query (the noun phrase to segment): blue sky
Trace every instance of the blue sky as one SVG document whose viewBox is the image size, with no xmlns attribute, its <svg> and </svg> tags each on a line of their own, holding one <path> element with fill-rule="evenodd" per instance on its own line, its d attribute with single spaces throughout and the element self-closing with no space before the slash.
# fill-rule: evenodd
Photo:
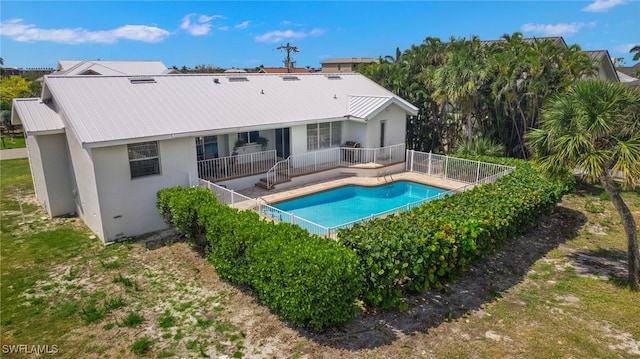
<svg viewBox="0 0 640 359">
<path fill-rule="evenodd" d="M 285 54 L 276 48 L 288 42 L 298 47 L 299 53 L 293 54 L 297 67 L 320 67 L 320 62 L 328 58 L 347 57 L 375 57 L 394 54 L 397 46 L 402 50 L 421 43 L 425 37 L 438 37 L 445 41 L 452 37 L 470 37 L 477 34 L 483 40 L 496 39 L 505 33 L 522 32 L 526 37 L 563 36 L 568 44 L 578 44 L 585 50 L 609 50 L 612 57 L 624 57 L 627 66 L 632 64 L 629 48 L 640 43 L 640 2 L 627 0 L 553 1 L 311 1 L 261 2 L 235 1 L 28 1 L 3 0 L 0 4 L 0 54 L 6 66 L 27 67 L 55 67 L 58 60 L 160 60 L 168 66 L 193 66 L 201 64 L 223 67 L 249 68 L 259 66 L 280 67 Z"/>
</svg>

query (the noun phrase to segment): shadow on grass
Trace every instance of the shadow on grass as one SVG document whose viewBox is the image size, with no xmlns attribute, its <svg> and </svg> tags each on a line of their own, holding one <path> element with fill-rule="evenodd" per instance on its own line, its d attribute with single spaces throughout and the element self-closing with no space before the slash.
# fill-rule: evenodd
<svg viewBox="0 0 640 359">
<path fill-rule="evenodd" d="M 568 257 L 572 260 L 572 264 L 577 274 L 594 276 L 609 280 L 617 286 L 621 288 L 629 288 L 628 277 L 628 270 L 627 253 L 621 249 L 602 248 L 585 252 L 581 252 L 571 253 Z"/>
<path fill-rule="evenodd" d="M 390 310 L 380 310 L 374 313 L 361 315 L 340 330 L 318 334 L 302 329 L 297 329 L 301 335 L 320 344 L 345 350 L 357 350 L 377 348 L 391 343 L 397 339 L 399 333 L 409 335 L 428 331 L 446 321 L 457 319 L 470 312 L 480 309 L 484 304 L 492 301 L 504 292 L 521 282 L 534 263 L 561 244 L 575 237 L 578 230 L 586 221 L 586 217 L 580 212 L 559 206 L 553 214 L 540 219 L 536 227 L 530 230 L 527 234 L 518 236 L 508 241 L 498 250 L 472 265 L 460 276 L 458 281 L 440 289 L 433 289 L 423 294 L 406 297 L 409 307 L 408 311 Z"/>
</svg>

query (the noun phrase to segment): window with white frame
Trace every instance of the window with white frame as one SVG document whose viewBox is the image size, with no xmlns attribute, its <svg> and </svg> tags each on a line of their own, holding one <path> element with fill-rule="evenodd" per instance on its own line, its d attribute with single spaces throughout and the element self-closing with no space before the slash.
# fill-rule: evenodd
<svg viewBox="0 0 640 359">
<path fill-rule="evenodd" d="M 238 133 L 238 139 L 242 141 L 245 144 L 250 144 L 257 143 L 258 141 L 259 135 L 259 131 L 250 131 L 248 132 L 244 132 Z"/>
<path fill-rule="evenodd" d="M 160 172 L 158 145 L 157 141 L 149 141 L 151 142 L 146 142 L 130 144 L 127 145 L 129 162 L 130 168 L 131 178 L 135 178 L 152 175 L 159 174 Z"/>
<path fill-rule="evenodd" d="M 338 146 L 341 144 L 341 122 L 326 122 L 328 123 L 312 124 L 307 124 L 307 150 L 309 151 L 326 148 Z"/>
</svg>

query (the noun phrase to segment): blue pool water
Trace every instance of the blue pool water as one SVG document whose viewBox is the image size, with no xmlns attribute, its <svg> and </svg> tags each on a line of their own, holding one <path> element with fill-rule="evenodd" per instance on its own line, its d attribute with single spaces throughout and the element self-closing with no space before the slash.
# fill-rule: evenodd
<svg viewBox="0 0 640 359">
<path fill-rule="evenodd" d="M 375 187 L 366 187 L 351 185 L 341 187 L 273 204 L 271 206 L 326 227 L 332 227 L 369 217 L 373 214 L 376 214 L 438 195 L 446 190 L 407 181 L 399 181 Z"/>
</svg>

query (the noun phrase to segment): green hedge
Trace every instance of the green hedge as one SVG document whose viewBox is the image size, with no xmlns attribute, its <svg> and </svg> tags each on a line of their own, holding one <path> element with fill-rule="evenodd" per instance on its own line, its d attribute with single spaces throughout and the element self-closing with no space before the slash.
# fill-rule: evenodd
<svg viewBox="0 0 640 359">
<path fill-rule="evenodd" d="M 172 187 L 158 192 L 158 209 L 167 222 L 184 232 L 186 236 L 198 243 L 207 242 L 207 256 L 220 277 L 236 283 L 250 286 L 260 301 L 268 306 L 283 318 L 296 325 L 310 325 L 317 330 L 350 322 L 356 313 L 356 300 L 362 292 L 363 278 L 362 270 L 354 251 L 339 245 L 333 240 L 311 235 L 300 227 L 284 223 L 278 224 L 260 219 L 257 213 L 249 211 L 240 211 L 216 202 L 213 194 L 208 189 Z"/>
<path fill-rule="evenodd" d="M 355 250 L 365 271 L 365 287 L 364 300 L 366 304 L 387 307 L 403 306 L 401 296 L 406 292 L 413 292 L 443 285 L 453 280 L 469 262 L 487 253 L 514 235 L 526 231 L 540 216 L 552 209 L 573 186 L 573 178 L 553 179 L 543 177 L 533 169 L 529 162 L 511 159 L 491 159 L 490 161 L 517 167 L 510 175 L 500 178 L 496 183 L 479 186 L 471 190 L 428 203 L 410 211 L 359 224 L 339 232 L 339 243 Z"/>
</svg>

